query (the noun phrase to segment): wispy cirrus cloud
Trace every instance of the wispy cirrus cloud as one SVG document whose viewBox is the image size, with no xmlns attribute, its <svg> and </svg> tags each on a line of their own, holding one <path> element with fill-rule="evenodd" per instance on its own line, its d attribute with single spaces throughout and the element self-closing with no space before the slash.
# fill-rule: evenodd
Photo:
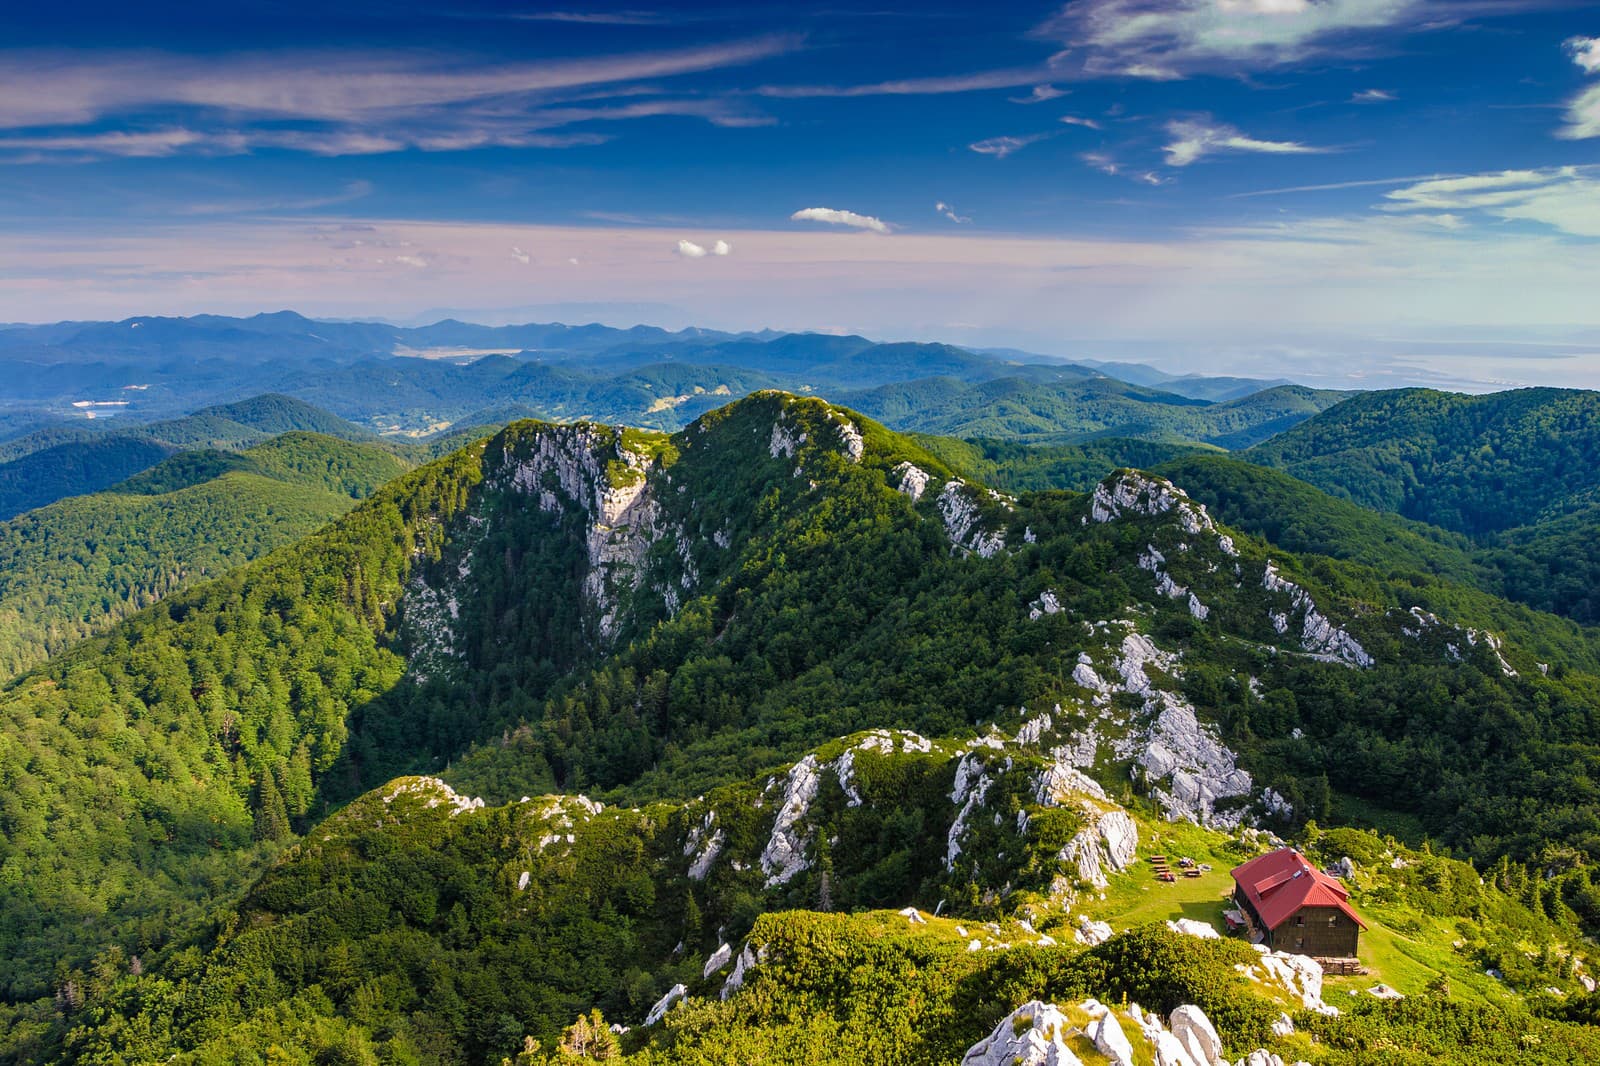
<svg viewBox="0 0 1600 1066">
<path fill-rule="evenodd" d="M 1020 104 L 1036 104 L 1050 101 L 1070 94 L 1070 90 L 1061 89 L 1051 84 L 1039 84 L 1033 86 L 1031 92 L 1025 97 L 1010 97 L 1010 102 Z"/>
<path fill-rule="evenodd" d="M 1376 89 L 1359 90 L 1351 95 L 1350 101 L 1356 103 L 1372 103 L 1391 102 L 1397 99 L 1394 93 L 1386 90 Z"/>
<path fill-rule="evenodd" d="M 1435 212 L 1451 216 L 1474 215 L 1504 222 L 1531 222 L 1566 234 L 1600 238 L 1600 181 L 1594 177 L 1598 167 L 1586 166 L 1503 171 L 1421 181 L 1386 193 L 1384 207 L 1393 212 Z"/>
<path fill-rule="evenodd" d="M 998 136 L 981 140 L 968 145 L 969 150 L 980 154 L 989 155 L 1002 159 L 1046 138 L 1049 134 L 1035 134 L 1023 136 Z"/>
<path fill-rule="evenodd" d="M 1037 82 L 1049 72 L 1037 66 L 1028 68 L 986 71 L 963 74 L 900 79 L 853 85 L 812 84 L 806 85 L 765 85 L 754 90 L 758 95 L 784 99 L 829 98 L 906 95 L 944 95 L 986 90 L 1012 88 Z M 1041 95 L 1040 100 L 1054 98 Z"/>
<path fill-rule="evenodd" d="M 958 214 L 953 206 L 941 201 L 935 204 L 935 209 L 938 214 L 952 222 L 959 224 L 971 223 L 971 218 Z"/>
<path fill-rule="evenodd" d="M 1061 116 L 1060 120 L 1063 124 L 1081 127 L 1099 131 L 1102 127 L 1098 121 L 1088 117 L 1073 115 Z"/>
<path fill-rule="evenodd" d="M 769 36 L 717 45 L 631 54 L 493 65 L 465 55 L 262 53 L 201 57 L 148 53 L 25 53 L 0 58 L 0 129 L 13 130 L 0 149 L 86 158 L 238 153 L 265 146 L 325 155 L 366 154 L 412 148 L 439 152 L 487 146 L 562 148 L 605 140 L 596 133 L 549 133 L 576 124 L 680 114 L 725 126 L 759 125 L 772 121 L 743 101 L 725 97 L 675 96 L 635 87 L 636 100 L 603 106 L 592 99 L 647 78 L 667 78 L 752 63 L 798 46 L 793 36 Z"/>
<path fill-rule="evenodd" d="M 1220 153 L 1313 154 L 1330 150 L 1296 142 L 1263 140 L 1245 135 L 1235 127 L 1206 118 L 1176 120 L 1167 124 L 1167 131 L 1175 139 L 1164 147 L 1167 165 L 1178 167 L 1187 166 L 1209 155 Z"/>
<path fill-rule="evenodd" d="M 1271 69 L 1318 56 L 1364 54 L 1389 43 L 1396 32 L 1419 32 L 1457 24 L 1468 18 L 1526 10 L 1529 4 L 1508 0 L 1465 0 L 1447 5 L 1420 0 L 1076 0 L 1035 30 L 1036 35 L 1058 41 L 1071 51 L 1069 60 L 1083 77 L 1117 76 L 1168 81 L 1203 72 Z"/>
<path fill-rule="evenodd" d="M 880 219 L 851 211 L 822 207 L 811 207 L 796 211 L 789 217 L 793 221 L 812 221 L 887 234 L 891 232 L 891 227 Z"/>
</svg>

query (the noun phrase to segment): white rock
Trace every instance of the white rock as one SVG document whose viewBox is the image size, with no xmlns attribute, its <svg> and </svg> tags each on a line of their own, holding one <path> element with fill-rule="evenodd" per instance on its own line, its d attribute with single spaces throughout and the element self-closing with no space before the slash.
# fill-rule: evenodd
<svg viewBox="0 0 1600 1066">
<path fill-rule="evenodd" d="M 1085 1033 L 1093 1042 L 1096 1048 L 1109 1059 L 1113 1066 L 1134 1066 L 1134 1055 L 1132 1046 L 1113 1013 L 1108 1012 L 1085 1027 Z"/>
<path fill-rule="evenodd" d="M 688 992 L 686 986 L 680 983 L 673 986 L 652 1008 L 643 1024 L 647 1027 L 652 1026 L 661 1020 L 671 1008 L 675 1004 L 684 998 Z"/>
<path fill-rule="evenodd" d="M 820 779 L 815 755 L 807 755 L 791 768 L 787 776 L 783 800 L 776 817 L 770 838 L 760 857 L 761 870 L 767 875 L 766 887 L 774 887 L 785 883 L 810 866 L 803 853 L 808 837 L 799 827 L 817 794 Z"/>
<path fill-rule="evenodd" d="M 1293 1035 L 1296 1030 L 1292 1018 L 1286 1013 L 1282 1013 L 1271 1023 L 1271 1030 L 1274 1035 L 1281 1038 Z"/>
<path fill-rule="evenodd" d="M 897 490 L 910 498 L 913 503 L 919 501 L 930 481 L 930 475 L 908 461 L 903 461 L 895 467 L 893 472 L 898 476 Z"/>
<path fill-rule="evenodd" d="M 1111 926 L 1107 922 L 1090 920 L 1085 916 L 1080 915 L 1078 925 L 1074 932 L 1075 939 L 1087 946 L 1094 946 L 1109 940 L 1113 934 Z"/>
<path fill-rule="evenodd" d="M 1222 1043 L 1213 1025 L 1199 1007 L 1187 1004 L 1178 1007 L 1170 1014 L 1168 1026 L 1170 1031 L 1184 1047 L 1195 1062 L 1214 1066 L 1224 1061 L 1222 1057 Z"/>
<path fill-rule="evenodd" d="M 707 960 L 703 969 L 702 979 L 707 978 L 727 965 L 732 959 L 732 950 L 729 944 L 723 943 L 718 948 Z"/>
<path fill-rule="evenodd" d="M 522 871 L 518 880 L 517 887 L 519 891 L 526 890 L 531 880 L 531 873 L 528 871 Z"/>
<path fill-rule="evenodd" d="M 1047 615 L 1059 614 L 1063 609 L 1058 597 L 1053 590 L 1046 590 L 1030 604 L 1029 619 L 1036 620 Z"/>
<path fill-rule="evenodd" d="M 1290 598 L 1290 612 L 1270 612 L 1274 628 L 1281 634 L 1287 633 L 1291 613 L 1301 616 L 1300 642 L 1302 647 L 1316 658 L 1357 667 L 1371 667 L 1375 661 L 1353 637 L 1321 614 L 1310 595 L 1298 585 L 1282 577 L 1272 562 L 1268 561 L 1263 572 L 1262 587 L 1270 591 L 1286 595 Z"/>
<path fill-rule="evenodd" d="M 897 912 L 908 919 L 911 925 L 923 925 L 927 924 L 926 918 L 914 907 L 906 907 Z"/>
<path fill-rule="evenodd" d="M 1066 1015 L 1053 1005 L 1032 1001 L 1022 1005 L 999 1022 L 989 1036 L 972 1047 L 962 1059 L 962 1066 L 1081 1066 L 1081 1061 L 1068 1047 L 1067 1038 L 1074 1029 Z"/>
<path fill-rule="evenodd" d="M 1173 920 L 1167 920 L 1166 925 L 1170 931 L 1203 939 L 1220 939 L 1220 935 L 1211 924 L 1193 919 L 1180 918 Z"/>
<path fill-rule="evenodd" d="M 736 961 L 734 970 L 725 983 L 719 997 L 724 1000 L 742 987 L 748 974 L 758 964 L 758 955 L 747 942 Z"/>
<path fill-rule="evenodd" d="M 965 553 L 973 553 L 982 558 L 992 557 L 1006 547 L 1002 533 L 986 531 L 982 526 L 982 515 L 972 495 L 973 491 L 959 478 L 946 482 L 937 500 L 937 505 L 954 550 Z"/>
</svg>

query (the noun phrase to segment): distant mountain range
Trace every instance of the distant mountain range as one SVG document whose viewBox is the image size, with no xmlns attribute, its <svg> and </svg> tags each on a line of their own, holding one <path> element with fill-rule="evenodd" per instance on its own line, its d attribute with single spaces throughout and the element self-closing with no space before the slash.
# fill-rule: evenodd
<svg viewBox="0 0 1600 1066">
<path fill-rule="evenodd" d="M 914 415 L 918 428 L 957 421 L 983 404 L 1014 405 L 1029 412 L 1029 432 L 1067 437 L 1100 434 L 1223 437 L 1242 432 L 1248 442 L 1319 408 L 1319 400 L 1273 404 L 1259 415 L 1248 407 L 1217 418 L 1164 418 L 1164 409 L 1242 401 L 1285 382 L 1169 375 L 1138 364 L 1084 365 L 1018 351 L 976 351 L 944 344 L 875 342 L 859 336 L 770 332 L 734 334 L 709 330 L 550 324 L 487 326 L 450 320 L 414 328 L 367 322 L 315 321 L 286 310 L 242 319 L 210 315 L 0 328 L 0 363 L 10 384 L 0 414 L 0 440 L 69 416 L 162 418 L 264 392 L 295 396 L 380 433 L 423 434 L 458 423 L 473 410 L 517 403 L 551 417 L 591 417 L 665 429 L 675 429 L 727 400 L 766 387 L 839 396 L 899 385 L 928 398 Z M 1002 395 L 954 395 L 985 384 Z M 1066 412 L 1083 403 L 1096 409 L 1082 418 Z M 932 397 L 943 397 L 943 410 L 928 409 Z"/>
</svg>

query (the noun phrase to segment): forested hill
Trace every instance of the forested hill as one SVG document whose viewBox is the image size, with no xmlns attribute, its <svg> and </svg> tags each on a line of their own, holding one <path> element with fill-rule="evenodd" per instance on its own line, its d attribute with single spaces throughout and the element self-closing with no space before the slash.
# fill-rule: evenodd
<svg viewBox="0 0 1600 1066">
<path fill-rule="evenodd" d="M 326 530 L 146 610 L 11 683 L 0 701 L 0 880 L 0 977 L 14 1039 L 43 1040 L 60 1026 L 92 960 L 132 957 L 181 969 L 189 935 L 229 936 L 228 904 L 269 857 L 346 800 L 401 773 L 445 771 L 456 787 L 499 801 L 580 788 L 624 804 L 690 797 L 746 781 L 857 730 L 897 727 L 967 743 L 996 727 L 1082 748 L 1075 765 L 1170 815 L 1224 826 L 1277 813 L 1328 821 L 1347 809 L 1379 812 L 1483 860 L 1600 852 L 1600 809 L 1590 800 L 1600 699 L 1593 635 L 1456 584 L 1417 586 L 1347 562 L 1285 553 L 1223 527 L 1166 481 L 1123 471 L 1083 495 L 1048 493 L 1012 498 L 961 479 L 915 442 L 820 400 L 764 392 L 708 414 L 673 436 L 597 425 L 523 423 L 401 477 Z M 1576 918 L 1600 926 L 1584 863 L 1550 884 Z M 341 913 L 382 926 L 388 902 L 338 875 Z M 433 913 L 470 929 L 477 904 L 465 887 Z M 754 883 L 741 915 L 782 902 Z M 894 816 L 893 837 L 920 835 L 911 811 Z M 314 994 L 290 974 L 275 995 Z"/>
<path fill-rule="evenodd" d="M 180 451 L 202 448 L 239 449 L 289 431 L 311 432 L 353 441 L 376 439 L 373 434 L 300 400 L 278 395 L 263 395 L 239 402 L 208 408 L 182 418 L 147 424 L 113 425 L 105 430 L 80 423 L 55 426 L 0 444 L 0 520 L 66 497 L 102 491 Z"/>
<path fill-rule="evenodd" d="M 301 537 L 343 513 L 407 468 L 393 452 L 375 443 L 357 443 L 295 431 L 241 452 L 184 451 L 101 493 L 61 500 L 0 524 L 0 678 L 14 674 L 170 594 L 220 574 Z"/>
<path fill-rule="evenodd" d="M 1288 472 L 1331 493 L 1367 506 L 1478 537 L 1568 514 L 1594 503 L 1600 487 L 1600 393 L 1576 390 L 1522 389 L 1477 396 L 1410 389 L 1357 395 L 1247 451 L 1242 458 Z"/>
<path fill-rule="evenodd" d="M 1199 443 L 1228 448 L 1248 447 L 1337 403 L 1347 394 L 1290 386 L 1274 387 L 1220 402 L 1210 402 L 1100 376 L 1051 381 L 1022 375 L 975 382 L 939 377 L 899 382 L 840 396 L 849 405 L 902 430 L 959 437 L 1005 438 L 1048 443 L 1080 442 L 1102 436 L 1141 438 L 1149 441 Z"/>
<path fill-rule="evenodd" d="M 1287 551 L 1314 553 L 1361 562 L 1396 580 L 1418 580 L 1422 574 L 1474 586 L 1492 594 L 1590 626 L 1600 622 L 1600 505 L 1590 505 L 1558 518 L 1476 538 L 1353 504 L 1281 472 L 1222 456 L 1197 455 L 1158 464 L 1155 470 L 1181 484 L 1231 526 L 1256 534 Z M 1035 465 L 1051 475 L 1063 472 L 1038 455 Z M 1034 469 L 1018 458 L 1016 469 Z"/>
</svg>

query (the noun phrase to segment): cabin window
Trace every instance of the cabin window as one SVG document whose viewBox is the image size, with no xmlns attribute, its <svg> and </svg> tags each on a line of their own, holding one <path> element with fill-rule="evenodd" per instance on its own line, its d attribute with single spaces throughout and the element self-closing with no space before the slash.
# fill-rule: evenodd
<svg viewBox="0 0 1600 1066">
<path fill-rule="evenodd" d="M 1329 927 L 1336 927 L 1339 923 L 1339 919 L 1338 915 L 1331 915 L 1328 920 Z"/>
<path fill-rule="evenodd" d="M 1295 915 L 1295 926 L 1304 926 L 1304 915 Z"/>
</svg>

